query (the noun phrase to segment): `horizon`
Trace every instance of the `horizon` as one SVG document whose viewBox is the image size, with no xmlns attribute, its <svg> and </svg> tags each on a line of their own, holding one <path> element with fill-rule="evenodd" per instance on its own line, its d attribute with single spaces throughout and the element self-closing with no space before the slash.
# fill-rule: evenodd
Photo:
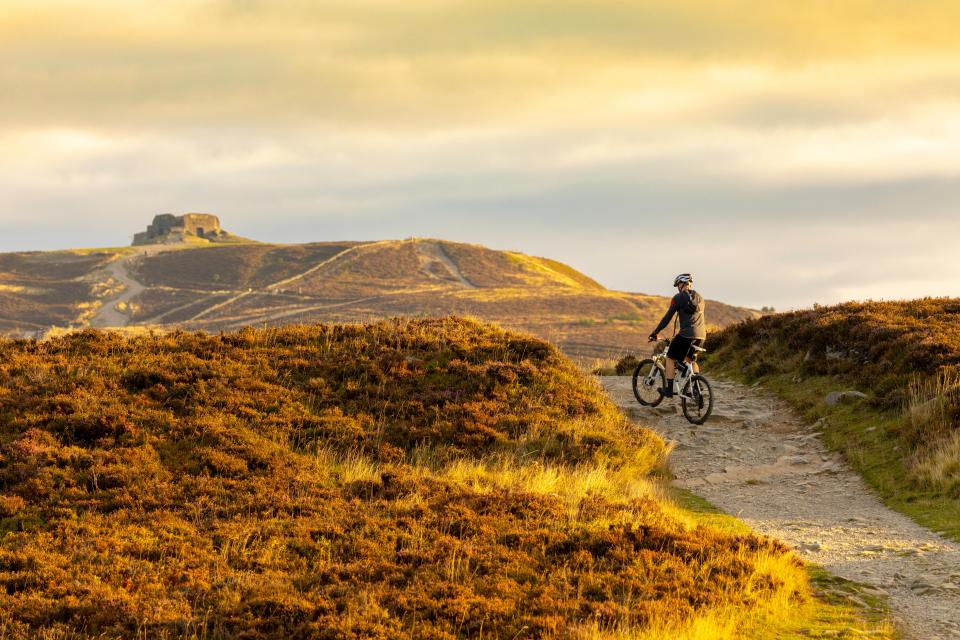
<svg viewBox="0 0 960 640">
<path fill-rule="evenodd" d="M 715 301 L 759 311 L 765 306 L 777 312 L 787 312 L 845 303 L 886 302 L 898 302 L 926 298 L 957 298 L 958 296 L 943 295 L 945 296 L 928 295 L 900 298 L 869 297 L 865 298 L 850 298 L 826 303 L 815 300 L 807 305 L 791 307 L 774 307 L 770 305 L 761 305 L 753 306 L 719 298 L 704 292 L 705 297 Z M 403 241 L 417 239 L 469 244 L 482 244 L 474 242 L 429 236 L 409 236 L 402 238 L 369 238 L 365 239 L 349 238 L 333 238 L 321 240 L 307 240 L 299 242 L 272 242 L 244 236 L 234 233 L 253 243 L 283 245 L 311 244 L 317 242 L 362 242 Z M 27 249 L 16 251 L 4 251 L 0 253 L 28 253 L 40 251 L 88 251 L 102 249 L 124 248 L 132 245 L 117 244 L 116 245 L 63 247 L 57 247 L 46 249 Z M 597 281 L 608 289 L 632 293 L 669 297 L 676 293 L 672 287 L 667 287 L 662 290 L 652 291 L 617 289 L 608 286 L 589 273 L 569 264 L 588 277 Z M 520 251 L 511 247 L 493 247 L 481 245 L 497 251 Z M 237 246 L 234 244 L 221 244 L 211 243 L 207 248 Z M 188 212 L 168 212 L 178 216 Z M 233 233 L 232 230 L 224 226 L 224 230 Z M 204 248 L 206 245 L 199 245 L 195 248 Z M 539 257 L 552 258 L 548 254 Z"/>
<path fill-rule="evenodd" d="M 567 263 L 611 289 L 667 295 L 676 272 L 693 272 L 705 297 L 751 308 L 793 309 L 852 300 L 957 296 L 960 275 L 952 237 L 960 228 L 960 46 L 951 30 L 960 9 L 949 2 L 822 5 L 778 6 L 757 2 L 489 1 L 417 0 L 399 5 L 382 0 L 306 3 L 295 0 L 174 0 L 161 6 L 141 1 L 10 0 L 0 9 L 1 77 L 10 91 L 0 114 L 0 252 L 124 246 L 159 212 L 210 211 L 220 216 L 226 230 L 258 241 L 282 243 L 432 237 L 549 257 Z"/>
</svg>

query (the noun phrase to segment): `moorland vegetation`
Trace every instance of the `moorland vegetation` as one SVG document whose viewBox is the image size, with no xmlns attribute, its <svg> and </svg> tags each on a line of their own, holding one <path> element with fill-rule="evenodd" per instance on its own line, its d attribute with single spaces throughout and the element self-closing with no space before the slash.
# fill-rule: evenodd
<svg viewBox="0 0 960 640">
<path fill-rule="evenodd" d="M 744 637 L 746 628 L 773 628 L 810 600 L 806 569 L 782 544 L 753 535 L 705 526 L 663 497 L 652 477 L 662 469 L 667 448 L 658 436 L 629 422 L 589 379 L 548 343 L 469 320 L 450 318 L 344 326 L 322 325 L 259 329 L 216 335 L 183 332 L 129 337 L 90 330 L 43 340 L 0 341 L 0 637 L 15 639 L 38 638 L 657 638 Z"/>
<path fill-rule="evenodd" d="M 710 338 L 710 365 L 752 382 L 763 381 L 790 400 L 823 428 L 826 441 L 842 451 L 892 505 L 936 529 L 960 539 L 960 299 L 929 298 L 910 301 L 851 303 L 766 316 L 731 326 Z M 829 392 L 855 390 L 866 393 L 865 400 L 844 396 L 839 403 L 824 402 Z"/>
<path fill-rule="evenodd" d="M 609 290 L 573 268 L 553 260 L 469 244 L 418 238 L 372 242 L 329 242 L 283 245 L 238 241 L 231 244 L 211 244 L 196 237 L 197 243 L 163 246 L 64 252 L 0 254 L 0 334 L 16 337 L 45 335 L 53 329 L 87 327 L 99 308 L 113 305 L 123 286 L 115 278 L 116 261 L 123 260 L 122 269 L 144 289 L 123 305 L 123 325 L 227 332 L 244 327 L 322 322 L 364 322 L 391 317 L 470 315 L 537 335 L 561 347 L 570 356 L 588 358 L 617 356 L 639 344 L 662 314 L 668 300 L 663 297 Z M 755 315 L 751 310 L 710 302 L 710 318 L 722 325 Z"/>
</svg>

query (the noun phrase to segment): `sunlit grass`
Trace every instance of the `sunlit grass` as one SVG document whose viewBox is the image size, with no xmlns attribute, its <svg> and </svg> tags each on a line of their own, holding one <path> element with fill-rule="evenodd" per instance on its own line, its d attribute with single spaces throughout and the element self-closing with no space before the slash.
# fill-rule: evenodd
<svg viewBox="0 0 960 640">
<path fill-rule="evenodd" d="M 960 323 L 960 301 L 953 299 L 924 299 L 904 302 L 849 304 L 765 317 L 729 328 L 711 339 L 710 366 L 749 383 L 760 381 L 784 397 L 813 423 L 819 421 L 826 444 L 844 453 L 855 469 L 880 492 L 887 504 L 934 530 L 960 541 L 960 438 L 957 430 L 960 417 Z M 829 406 L 823 401 L 829 392 L 857 389 L 868 393 L 868 399 Z"/>
<path fill-rule="evenodd" d="M 701 637 L 722 632 L 758 638 L 754 623 L 769 610 L 800 615 L 812 601 L 805 567 L 787 548 L 775 541 L 713 524 L 669 497 L 661 481 L 668 448 L 657 434 L 629 422 L 593 381 L 545 342 L 470 320 L 451 318 L 366 325 L 271 328 L 216 335 L 180 332 L 126 336 L 112 332 L 75 332 L 40 342 L 0 342 L 0 444 L 0 638 L 277 638 L 569 638 L 591 633 L 598 637 Z"/>
</svg>

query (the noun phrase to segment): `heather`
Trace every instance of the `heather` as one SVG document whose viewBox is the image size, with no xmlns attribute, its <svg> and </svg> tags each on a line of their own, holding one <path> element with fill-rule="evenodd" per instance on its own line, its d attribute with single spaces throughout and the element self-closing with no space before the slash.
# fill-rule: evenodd
<svg viewBox="0 0 960 640">
<path fill-rule="evenodd" d="M 40 341 L 0 341 L 0 636 L 7 638 L 449 638 L 686 637 L 710 627 L 714 637 L 735 637 L 741 624 L 803 603 L 807 589 L 805 572 L 793 555 L 775 541 L 698 525 L 661 495 L 655 482 L 668 449 L 654 433 L 629 423 L 590 380 L 546 342 L 469 320 L 449 318 L 359 325 L 318 325 L 255 329 L 220 335 L 181 332 L 133 337 L 89 330 Z"/>
<path fill-rule="evenodd" d="M 881 492 L 898 507 L 930 525 L 960 536 L 955 517 L 960 514 L 960 385 L 957 378 L 960 365 L 960 299 L 929 298 L 910 301 L 851 303 L 767 316 L 732 326 L 710 338 L 711 364 L 748 380 L 770 383 L 823 427 L 827 441 L 846 452 L 849 458 Z M 831 407 L 824 402 L 828 391 L 858 390 L 868 395 L 865 400 L 851 399 Z"/>
</svg>

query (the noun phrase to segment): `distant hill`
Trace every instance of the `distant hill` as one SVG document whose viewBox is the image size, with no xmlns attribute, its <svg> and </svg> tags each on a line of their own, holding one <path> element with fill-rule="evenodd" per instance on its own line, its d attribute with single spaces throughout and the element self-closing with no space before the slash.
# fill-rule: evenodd
<svg viewBox="0 0 960 640">
<path fill-rule="evenodd" d="M 395 316 L 470 315 L 534 333 L 553 342 L 573 356 L 608 357 L 639 346 L 667 306 L 665 297 L 608 290 L 584 274 L 555 260 L 443 240 L 412 239 L 376 242 L 332 242 L 289 245 L 250 243 L 223 245 L 200 243 L 67 252 L 0 254 L 0 331 L 10 335 L 35 335 L 53 327 L 164 326 L 213 331 L 230 330 L 249 325 L 271 325 L 323 321 L 355 322 Z M 758 315 L 754 311 L 710 301 L 707 314 L 711 323 L 722 326 Z"/>
</svg>

